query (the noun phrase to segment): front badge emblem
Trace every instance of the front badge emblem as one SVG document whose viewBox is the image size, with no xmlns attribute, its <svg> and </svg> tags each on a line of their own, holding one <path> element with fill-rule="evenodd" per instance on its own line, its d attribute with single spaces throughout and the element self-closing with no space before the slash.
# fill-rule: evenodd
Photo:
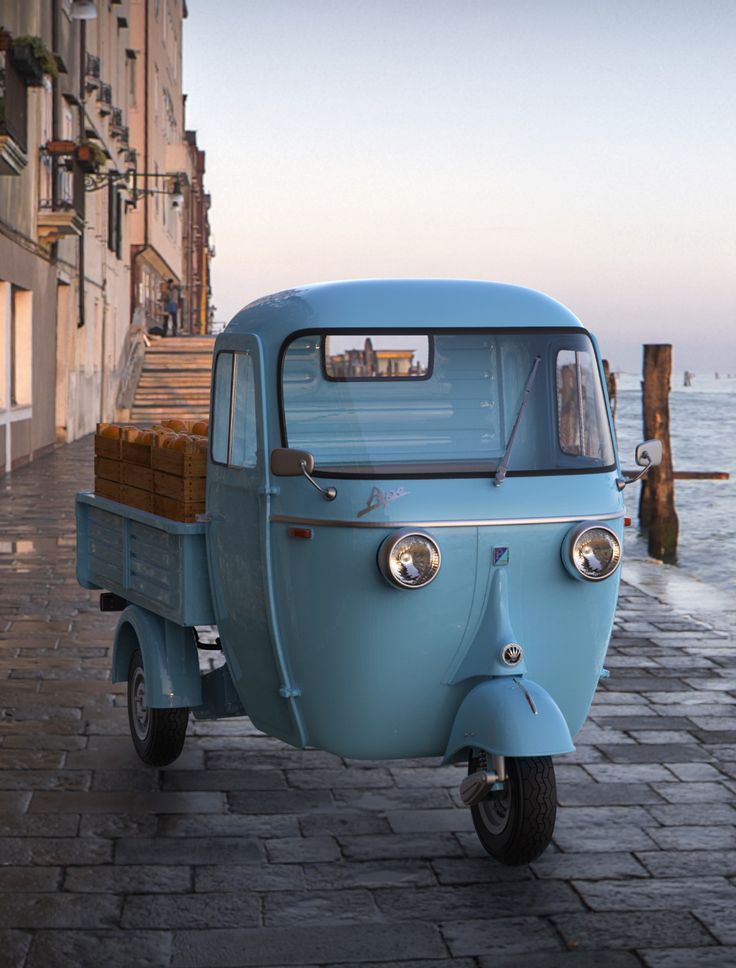
<svg viewBox="0 0 736 968">
<path fill-rule="evenodd" d="M 508 565 L 509 561 L 509 547 L 494 547 L 493 552 L 493 566 L 502 565 Z"/>
<path fill-rule="evenodd" d="M 501 656 L 502 660 L 506 665 L 513 666 L 517 665 L 521 660 L 523 655 L 523 651 L 520 645 L 516 643 L 510 643 L 503 647 Z"/>
</svg>

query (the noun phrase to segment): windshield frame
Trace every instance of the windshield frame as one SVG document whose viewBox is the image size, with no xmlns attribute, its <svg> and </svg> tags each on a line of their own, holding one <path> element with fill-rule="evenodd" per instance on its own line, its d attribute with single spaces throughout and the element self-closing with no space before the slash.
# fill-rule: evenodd
<svg viewBox="0 0 736 968">
<path fill-rule="evenodd" d="M 287 352 L 293 342 L 308 335 L 321 337 L 346 335 L 352 330 L 361 335 L 428 335 L 433 346 L 433 337 L 441 335 L 488 333 L 503 335 L 519 334 L 556 336 L 575 335 L 588 337 L 602 391 L 606 412 L 606 422 L 610 436 L 613 461 L 607 465 L 525 470 L 507 469 L 505 476 L 509 478 L 563 476 L 611 473 L 617 470 L 618 460 L 615 431 L 611 421 L 610 403 L 596 342 L 589 330 L 582 326 L 501 326 L 479 325 L 470 327 L 437 326 L 341 327 L 311 327 L 294 331 L 285 338 L 279 349 L 277 364 L 277 390 L 279 431 L 282 448 L 289 448 L 284 397 L 284 365 Z M 493 468 L 493 461 L 484 462 L 483 468 L 461 469 L 456 466 L 450 469 L 423 470 L 408 470 L 387 465 L 386 469 L 355 467 L 348 470 L 343 467 L 320 466 L 316 462 L 312 473 L 314 477 L 337 479 L 375 480 L 488 478 L 493 476 L 500 462 L 500 457 Z"/>
</svg>

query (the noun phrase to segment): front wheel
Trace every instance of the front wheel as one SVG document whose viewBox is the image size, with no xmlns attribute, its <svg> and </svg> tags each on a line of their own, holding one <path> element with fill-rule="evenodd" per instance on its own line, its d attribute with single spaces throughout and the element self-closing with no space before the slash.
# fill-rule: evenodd
<svg viewBox="0 0 736 968">
<path fill-rule="evenodd" d="M 140 651 L 136 650 L 131 658 L 128 675 L 128 687 L 127 696 L 130 731 L 135 748 L 139 756 L 146 764 L 159 767 L 168 765 L 178 758 L 183 748 L 189 716 L 189 708 L 160 709 L 149 707 L 146 702 L 146 687 L 144 666 Z"/>
<path fill-rule="evenodd" d="M 555 824 L 557 800 L 554 768 L 551 757 L 506 758 L 507 779 L 503 792 L 493 794 L 470 808 L 477 835 L 485 850 L 499 862 L 509 865 L 521 865 L 529 863 L 541 855 L 551 841 Z M 484 768 L 485 754 L 470 754 L 469 773 Z"/>
</svg>

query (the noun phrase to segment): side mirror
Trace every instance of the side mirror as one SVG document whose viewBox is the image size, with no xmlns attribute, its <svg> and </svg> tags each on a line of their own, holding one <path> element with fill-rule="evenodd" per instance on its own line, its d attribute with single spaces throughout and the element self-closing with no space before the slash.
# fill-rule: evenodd
<svg viewBox="0 0 736 968">
<path fill-rule="evenodd" d="M 663 450 L 661 441 L 654 439 L 650 439 L 644 441 L 637 446 L 635 452 L 635 458 L 636 464 L 642 468 L 641 472 L 634 477 L 617 479 L 616 484 L 619 490 L 623 490 L 623 488 L 629 484 L 639 481 L 647 472 L 650 468 L 661 464 L 663 456 Z"/>
<path fill-rule="evenodd" d="M 271 451 L 270 462 L 271 473 L 275 476 L 304 476 L 321 495 L 328 501 L 335 500 L 338 491 L 333 487 L 323 488 L 311 476 L 314 469 L 314 456 L 309 452 L 288 448 L 278 448 Z"/>
<path fill-rule="evenodd" d="M 644 467 L 652 467 L 661 464 L 663 456 L 663 450 L 661 441 L 654 439 L 649 439 L 639 444 L 636 449 L 635 454 L 635 458 L 637 465 Z"/>
<path fill-rule="evenodd" d="M 308 452 L 289 448 L 278 448 L 271 451 L 270 462 L 271 473 L 276 476 L 302 476 L 305 470 L 310 475 L 314 468 L 314 459 L 312 454 Z"/>
</svg>

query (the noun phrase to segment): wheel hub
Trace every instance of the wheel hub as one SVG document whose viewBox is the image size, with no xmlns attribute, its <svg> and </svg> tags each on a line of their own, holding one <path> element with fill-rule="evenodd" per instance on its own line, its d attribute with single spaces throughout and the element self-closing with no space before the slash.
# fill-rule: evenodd
<svg viewBox="0 0 736 968">
<path fill-rule="evenodd" d="M 481 801 L 478 805 L 478 810 L 482 813 L 483 820 L 489 832 L 494 835 L 498 835 L 504 832 L 509 822 L 511 803 L 511 796 L 508 783 L 506 783 L 504 789 Z"/>
<path fill-rule="evenodd" d="M 138 668 L 135 673 L 131 689 L 132 699 L 132 720 L 134 729 L 137 736 L 140 740 L 145 740 L 148 734 L 150 719 L 149 709 L 145 700 L 145 678 L 142 669 Z"/>
</svg>

